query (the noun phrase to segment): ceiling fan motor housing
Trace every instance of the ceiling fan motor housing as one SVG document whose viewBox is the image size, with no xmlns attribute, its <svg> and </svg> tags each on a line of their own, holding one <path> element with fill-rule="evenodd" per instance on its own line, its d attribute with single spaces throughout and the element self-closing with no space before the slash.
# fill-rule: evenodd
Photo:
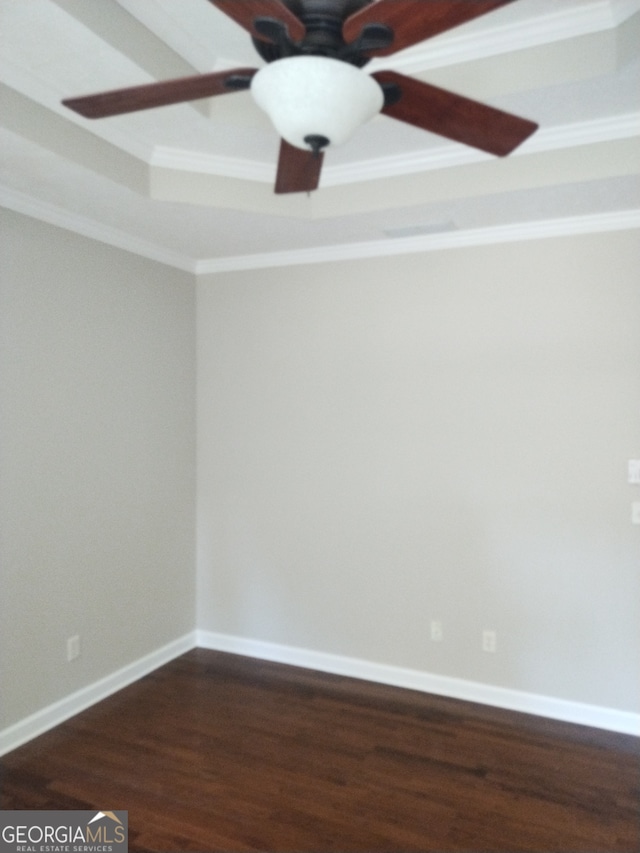
<svg viewBox="0 0 640 853">
<path fill-rule="evenodd" d="M 256 26 L 265 37 L 264 39 L 252 38 L 254 46 L 265 61 L 270 62 L 290 56 L 314 55 L 337 59 L 362 68 L 370 59 L 364 54 L 362 47 L 346 45 L 341 29 L 346 19 L 371 3 L 374 0 L 283 0 L 283 4 L 298 17 L 306 27 L 306 34 L 302 41 L 294 42 L 289 38 L 286 28 L 279 21 L 264 19 Z"/>
</svg>

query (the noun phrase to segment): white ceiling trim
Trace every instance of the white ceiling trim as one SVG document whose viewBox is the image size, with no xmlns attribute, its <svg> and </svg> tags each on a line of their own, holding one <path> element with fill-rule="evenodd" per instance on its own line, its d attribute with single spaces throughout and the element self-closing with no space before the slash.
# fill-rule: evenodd
<svg viewBox="0 0 640 853">
<path fill-rule="evenodd" d="M 580 234 L 640 228 L 640 209 L 521 223 L 403 238 L 322 247 L 197 261 L 195 270 L 198 275 L 233 271 L 302 265 L 426 252 L 439 250 Z"/>
<path fill-rule="evenodd" d="M 232 271 L 280 267 L 434 251 L 438 250 L 568 235 L 633 229 L 640 228 L 640 209 L 495 226 L 459 231 L 304 249 L 199 260 L 190 258 L 106 225 L 7 187 L 0 186 L 0 206 L 160 263 L 199 275 Z"/>
<path fill-rule="evenodd" d="M 480 59 L 549 44 L 615 28 L 640 10 L 640 0 L 602 0 L 580 8 L 571 7 L 537 19 L 529 19 L 524 27 L 522 21 L 491 27 L 479 33 L 475 31 L 447 34 L 383 60 L 373 60 L 370 69 L 389 68 L 406 73 L 414 73 Z"/>
<path fill-rule="evenodd" d="M 433 149 L 350 164 L 325 168 L 322 177 L 322 186 L 332 186 L 460 166 L 494 159 L 492 156 L 465 146 L 446 144 Z M 525 156 L 531 154 L 640 136 L 640 112 L 627 115 L 610 117 L 539 130 L 528 140 L 512 153 L 510 157 Z"/>
<path fill-rule="evenodd" d="M 204 152 L 186 150 L 164 146 L 155 146 L 149 161 L 150 167 L 159 167 L 182 171 L 210 174 L 222 177 L 229 177 L 266 183 L 273 183 L 274 165 L 247 159 L 208 154 Z"/>
<path fill-rule="evenodd" d="M 195 264 L 194 260 L 151 242 L 134 237 L 125 232 L 78 214 L 72 213 L 65 209 L 8 187 L 0 186 L 0 206 L 103 243 L 187 272 L 195 272 Z"/>
<path fill-rule="evenodd" d="M 322 187 L 329 187 L 460 166 L 492 159 L 490 155 L 465 146 L 446 143 L 437 147 L 411 153 L 380 158 L 337 166 L 325 165 L 322 176 Z M 640 136 L 640 112 L 570 124 L 554 128 L 541 129 L 510 156 L 519 156 Z M 212 155 L 202 152 L 191 151 L 156 145 L 149 162 L 149 166 L 268 183 L 273 183 L 274 165 L 256 161 Z"/>
</svg>

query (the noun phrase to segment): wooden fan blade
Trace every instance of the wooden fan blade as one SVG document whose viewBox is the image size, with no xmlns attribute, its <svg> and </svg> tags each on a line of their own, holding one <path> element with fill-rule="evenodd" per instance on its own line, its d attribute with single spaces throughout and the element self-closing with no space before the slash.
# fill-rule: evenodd
<svg viewBox="0 0 640 853">
<path fill-rule="evenodd" d="M 265 41 L 265 36 L 255 29 L 254 22 L 256 18 L 270 18 L 283 22 L 286 26 L 291 40 L 296 41 L 302 40 L 306 33 L 306 28 L 302 21 L 279 0 L 208 0 L 215 6 L 245 29 L 255 38 Z"/>
<path fill-rule="evenodd" d="M 390 27 L 394 33 L 394 39 L 390 46 L 367 51 L 368 55 L 382 56 L 390 54 L 446 31 L 509 3 L 514 0 L 378 0 L 349 17 L 345 22 L 343 28 L 343 36 L 347 44 L 355 41 L 361 33 L 363 27 L 370 24 L 380 24 Z"/>
<path fill-rule="evenodd" d="M 184 102 L 233 92 L 241 88 L 244 80 L 250 80 L 258 69 L 248 68 L 240 68 L 231 70 L 148 84 L 70 99 L 62 100 L 63 104 L 86 118 L 95 119 Z"/>
<path fill-rule="evenodd" d="M 536 123 L 513 115 L 445 90 L 389 70 L 378 72 L 371 75 L 383 88 L 390 85 L 397 86 L 402 94 L 398 101 L 384 106 L 381 112 L 386 115 L 455 141 L 477 148 L 497 156 L 506 156 L 531 135 L 539 127 Z"/>
<path fill-rule="evenodd" d="M 290 144 L 283 139 L 281 142 L 275 188 L 277 194 L 300 192 L 310 192 L 318 188 L 324 155 L 323 152 L 316 153 L 300 149 Z"/>
</svg>

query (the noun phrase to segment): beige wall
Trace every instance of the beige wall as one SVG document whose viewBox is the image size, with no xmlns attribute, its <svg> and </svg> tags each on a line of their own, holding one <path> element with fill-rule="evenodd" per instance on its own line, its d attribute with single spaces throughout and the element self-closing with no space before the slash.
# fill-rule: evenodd
<svg viewBox="0 0 640 853">
<path fill-rule="evenodd" d="M 2 211 L 2 343 L 1 366 L 2 422 L 1 452 L 2 614 L 0 650 L 2 670 L 2 726 L 8 725 L 93 682 L 194 629 L 195 402 L 194 281 L 190 276 L 30 219 Z M 75 634 L 81 634 L 81 657 L 67 664 L 66 639 Z"/>
<path fill-rule="evenodd" d="M 551 239 L 394 258 L 234 273 L 201 278 L 198 289 L 198 507 L 198 624 L 201 629 L 332 653 L 624 710 L 640 711 L 640 528 L 630 525 L 630 502 L 640 496 L 626 481 L 626 459 L 640 456 L 640 303 L 638 234 L 629 232 Z M 498 631 L 498 654 L 490 655 L 479 650 L 482 628 Z M 429 640 L 429 620 L 443 620 L 444 642 L 436 645 Z"/>
<path fill-rule="evenodd" d="M 202 277 L 198 289 L 198 628 L 630 711 L 639 711 L 640 529 L 629 524 L 629 506 L 640 494 L 625 478 L 627 458 L 640 456 L 640 295 L 637 233 L 615 233 L 381 259 Z M 6 211 L 3 215 L 0 522 L 2 535 L 1 660 L 3 726 L 10 725 L 194 629 L 195 424 L 194 292 L 193 277 Z M 481 629 L 498 630 L 498 654 L 480 652 Z M 66 639 L 80 633 L 83 654 L 70 665 L 66 660 Z M 444 642 L 429 640 L 430 619 L 444 622 Z"/>
</svg>

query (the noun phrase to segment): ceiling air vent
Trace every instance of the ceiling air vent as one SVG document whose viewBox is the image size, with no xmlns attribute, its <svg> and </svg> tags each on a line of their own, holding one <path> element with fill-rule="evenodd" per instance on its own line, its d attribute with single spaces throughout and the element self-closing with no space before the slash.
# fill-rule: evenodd
<svg viewBox="0 0 640 853">
<path fill-rule="evenodd" d="M 430 235 L 448 232 L 457 230 L 455 223 L 451 221 L 441 222 L 404 226 L 394 228 L 384 229 L 383 232 L 388 238 L 401 238 Z"/>
</svg>

